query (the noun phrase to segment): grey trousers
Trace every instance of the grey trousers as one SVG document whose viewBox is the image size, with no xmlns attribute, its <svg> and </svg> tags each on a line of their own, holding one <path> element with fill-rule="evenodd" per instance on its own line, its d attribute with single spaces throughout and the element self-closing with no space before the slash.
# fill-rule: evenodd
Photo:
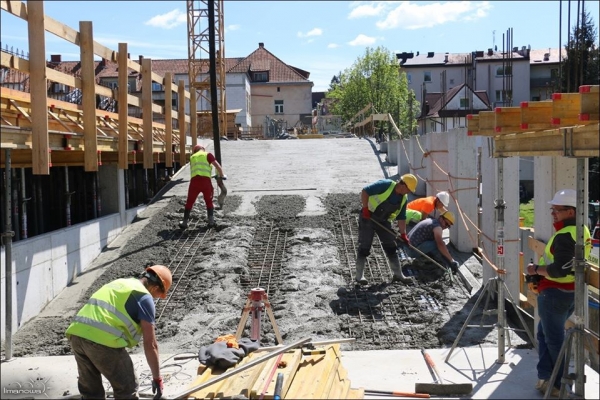
<svg viewBox="0 0 600 400">
<path fill-rule="evenodd" d="M 103 374 L 110 383 L 116 399 L 138 399 L 137 393 L 139 385 L 131 358 L 125 348 L 111 348 L 71 334 L 69 341 L 78 366 L 78 387 L 83 399 L 105 399 L 105 390 L 101 380 Z"/>
</svg>

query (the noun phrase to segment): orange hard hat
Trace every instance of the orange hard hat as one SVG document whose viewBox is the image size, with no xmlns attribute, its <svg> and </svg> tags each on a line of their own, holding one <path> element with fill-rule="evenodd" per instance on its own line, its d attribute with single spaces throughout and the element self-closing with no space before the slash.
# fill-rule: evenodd
<svg viewBox="0 0 600 400">
<path fill-rule="evenodd" d="M 163 292 L 160 298 L 165 299 L 168 291 L 170 289 L 172 282 L 172 276 L 171 272 L 168 267 L 161 265 L 154 265 L 146 268 L 146 271 L 152 271 L 160 280 L 162 284 Z"/>
</svg>

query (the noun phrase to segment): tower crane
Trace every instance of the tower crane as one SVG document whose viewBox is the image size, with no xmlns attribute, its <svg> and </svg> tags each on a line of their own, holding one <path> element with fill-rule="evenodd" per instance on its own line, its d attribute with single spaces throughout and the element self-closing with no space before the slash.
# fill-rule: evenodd
<svg viewBox="0 0 600 400">
<path fill-rule="evenodd" d="M 224 0 L 203 0 L 199 1 L 187 0 L 188 54 L 188 66 L 189 86 L 195 88 L 197 95 L 195 104 L 191 104 L 190 113 L 194 113 L 198 111 L 209 111 L 213 109 L 211 101 L 210 62 L 210 28 L 214 24 L 214 42 L 216 70 L 216 81 L 218 110 L 219 132 L 221 137 L 227 136 L 226 115 L 225 76 L 224 19 L 223 11 L 224 7 Z M 211 24 L 211 11 L 214 11 L 214 17 Z M 198 132 L 191 133 L 197 137 Z"/>
</svg>

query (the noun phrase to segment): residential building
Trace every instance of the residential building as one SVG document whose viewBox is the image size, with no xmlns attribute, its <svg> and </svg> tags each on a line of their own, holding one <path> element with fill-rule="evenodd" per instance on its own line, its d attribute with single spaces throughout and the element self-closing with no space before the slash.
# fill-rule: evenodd
<svg viewBox="0 0 600 400">
<path fill-rule="evenodd" d="M 559 79 L 560 64 L 562 60 L 566 58 L 566 51 L 564 48 L 558 49 L 549 48 L 540 50 L 531 50 L 530 55 L 530 85 L 531 101 L 536 101 L 549 100 L 554 92 L 559 91 L 560 84 Z"/>
<path fill-rule="evenodd" d="M 466 127 L 466 115 L 483 111 L 491 111 L 491 105 L 485 90 L 473 91 L 468 85 L 463 83 L 451 89 L 444 93 L 438 92 L 430 92 L 426 93 L 425 100 L 422 107 L 422 112 L 418 119 L 419 125 L 418 131 L 423 133 L 428 132 L 444 132 L 456 128 Z"/>
</svg>

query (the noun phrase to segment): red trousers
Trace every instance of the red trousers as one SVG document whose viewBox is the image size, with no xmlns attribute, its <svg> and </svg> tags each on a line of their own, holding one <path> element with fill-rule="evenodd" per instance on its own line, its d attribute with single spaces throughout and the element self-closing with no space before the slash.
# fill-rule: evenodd
<svg viewBox="0 0 600 400">
<path fill-rule="evenodd" d="M 188 194 L 186 203 L 185 210 L 191 210 L 195 201 L 199 194 L 202 193 L 205 201 L 207 210 L 214 209 L 213 200 L 213 196 L 214 190 L 212 184 L 211 178 L 202 176 L 194 176 L 190 181 L 188 189 Z"/>
</svg>

